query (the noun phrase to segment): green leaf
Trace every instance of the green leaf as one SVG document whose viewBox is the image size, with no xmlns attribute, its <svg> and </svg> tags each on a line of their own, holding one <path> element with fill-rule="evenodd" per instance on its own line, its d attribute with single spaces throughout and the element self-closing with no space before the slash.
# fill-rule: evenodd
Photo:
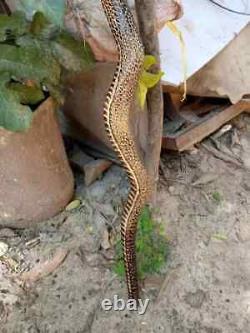
<svg viewBox="0 0 250 333">
<path fill-rule="evenodd" d="M 94 62 L 94 58 L 89 45 L 85 42 L 75 40 L 69 33 L 63 32 L 58 37 L 55 41 L 51 42 L 52 51 L 55 57 L 59 62 L 61 66 L 70 71 L 74 71 L 74 72 L 88 69 L 92 66 Z"/>
<path fill-rule="evenodd" d="M 155 57 L 151 55 L 145 55 L 143 68 L 147 71 L 148 70 L 152 67 L 151 66 L 155 65 L 157 62 Z"/>
<path fill-rule="evenodd" d="M 7 88 L 11 91 L 17 94 L 18 94 L 20 102 L 23 104 L 30 105 L 34 105 L 40 102 L 45 98 L 44 94 L 40 88 L 36 86 L 32 87 L 19 83 L 15 83 L 11 82 L 13 83 L 8 84 Z"/>
<path fill-rule="evenodd" d="M 212 198 L 217 202 L 215 203 L 219 204 L 223 201 L 223 197 L 221 193 L 217 191 L 216 191 L 212 193 Z"/>
<path fill-rule="evenodd" d="M 0 126 L 8 130 L 15 131 L 23 131 L 29 128 L 32 120 L 33 115 L 31 109 L 28 107 L 20 104 L 20 95 L 14 92 L 7 89 L 6 85 L 10 78 L 11 77 L 7 74 L 0 73 Z"/>
<path fill-rule="evenodd" d="M 155 74 L 144 71 L 143 72 L 138 83 L 138 89 L 137 93 L 139 101 L 140 107 L 143 108 L 145 104 L 148 90 L 149 89 L 155 86 L 160 80 L 163 74 L 163 72 L 160 72 Z"/>
<path fill-rule="evenodd" d="M 156 64 L 156 59 L 154 56 L 146 55 L 144 61 L 143 70 L 139 79 L 137 93 L 138 98 L 140 107 L 143 108 L 145 104 L 148 90 L 149 89 L 153 87 L 159 82 L 161 78 L 164 74 L 161 70 L 157 73 L 152 73 L 148 72 L 148 71 L 152 65 Z"/>
<path fill-rule="evenodd" d="M 31 23 L 30 32 L 37 37 L 41 39 L 49 39 L 56 35 L 58 31 L 58 27 L 50 22 L 43 13 L 38 11 L 34 15 Z"/>
<path fill-rule="evenodd" d="M 154 87 L 160 80 L 163 75 L 163 72 L 159 72 L 155 74 L 144 71 L 141 76 L 140 80 L 148 89 Z"/>
<path fill-rule="evenodd" d="M 8 45 L 0 44 L 0 72 L 4 71 L 15 77 L 19 79 L 28 79 L 33 80 L 38 83 L 48 81 L 51 83 L 56 84 L 60 81 L 60 66 L 52 56 L 46 50 L 42 50 L 41 45 L 37 42 L 32 46 L 27 46 L 19 47 Z"/>
<path fill-rule="evenodd" d="M 24 11 L 29 17 L 32 17 L 34 12 L 39 11 L 44 13 L 49 20 L 53 23 L 57 25 L 63 26 L 64 20 L 64 14 L 66 1 L 64 0 L 53 0 L 55 1 L 49 0 L 17 0 L 19 1 L 15 1 L 16 7 L 20 10 Z"/>
<path fill-rule="evenodd" d="M 139 104 L 141 108 L 143 108 L 145 104 L 146 100 L 147 93 L 148 89 L 145 85 L 140 79 L 139 81 L 137 91 L 138 98 L 139 100 Z"/>
<path fill-rule="evenodd" d="M 92 53 L 87 43 L 79 42 L 67 33 L 60 32 L 60 29 L 56 25 L 56 19 L 50 23 L 50 14 L 48 20 L 42 12 L 36 12 L 31 23 L 26 20 L 23 14 L 17 13 L 9 17 L 0 14 L 0 79 L 1 83 L 0 102 L 0 125 L 8 129 L 15 131 L 21 131 L 27 129 L 31 122 L 32 116 L 32 112 L 29 107 L 22 104 L 35 105 L 44 99 L 44 95 L 42 89 L 46 88 L 50 94 L 60 103 L 63 101 L 62 88 L 64 76 L 61 69 L 66 69 L 71 73 L 74 71 L 81 71 L 90 68 L 94 61 Z M 35 9 L 42 11 L 46 7 L 48 12 L 55 9 L 64 8 L 64 1 L 59 0 L 52 3 L 45 1 L 26 0 L 18 2 L 19 8 L 25 9 L 29 8 L 29 14 Z M 36 86 L 28 87 L 23 84 L 21 84 L 27 80 L 32 81 Z M 58 17 L 60 13 L 55 11 L 54 16 Z M 31 10 L 32 4 L 36 7 Z"/>
<path fill-rule="evenodd" d="M 16 12 L 9 16 L 2 14 L 0 14 L 0 41 L 5 41 L 8 37 L 14 37 L 22 35 L 26 32 L 28 31 L 28 24 L 25 18 L 25 17 L 24 13 L 20 12 Z"/>
</svg>

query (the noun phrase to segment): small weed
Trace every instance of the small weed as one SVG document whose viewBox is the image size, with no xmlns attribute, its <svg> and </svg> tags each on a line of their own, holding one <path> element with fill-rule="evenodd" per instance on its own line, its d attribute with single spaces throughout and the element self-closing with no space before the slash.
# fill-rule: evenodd
<svg viewBox="0 0 250 333">
<path fill-rule="evenodd" d="M 136 245 L 137 257 L 137 265 L 138 277 L 142 279 L 148 274 L 159 273 L 161 269 L 166 263 L 167 258 L 169 253 L 169 249 L 168 242 L 164 233 L 163 226 L 152 220 L 152 215 L 149 208 L 145 208 L 140 218 L 138 225 Z M 116 253 L 115 263 L 113 268 L 116 274 L 121 277 L 125 277 L 125 273 L 122 247 L 120 239 L 116 245 L 115 251 Z"/>
<path fill-rule="evenodd" d="M 223 200 L 223 198 L 222 194 L 217 191 L 216 191 L 212 193 L 212 198 L 217 202 L 215 203 L 220 204 Z"/>
<path fill-rule="evenodd" d="M 225 241 L 229 238 L 227 236 L 223 234 L 218 233 L 213 235 L 212 234 L 212 238 L 218 240 Z"/>
</svg>

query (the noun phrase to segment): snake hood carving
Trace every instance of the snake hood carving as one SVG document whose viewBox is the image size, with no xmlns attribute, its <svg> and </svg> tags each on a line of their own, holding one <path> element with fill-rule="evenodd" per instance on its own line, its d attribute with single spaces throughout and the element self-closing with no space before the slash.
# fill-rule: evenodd
<svg viewBox="0 0 250 333">
<path fill-rule="evenodd" d="M 127 172 L 130 182 L 130 192 L 121 219 L 121 235 L 123 247 L 128 295 L 129 299 L 139 299 L 139 292 L 136 265 L 136 252 L 135 243 L 136 239 L 137 223 L 141 212 L 148 198 L 150 186 L 149 178 L 135 143 L 134 136 L 129 125 L 130 112 L 132 112 L 132 104 L 134 100 L 139 77 L 141 73 L 144 59 L 144 50 L 132 15 L 125 0 L 101 0 L 102 5 L 115 41 L 119 54 L 119 59 L 113 79 L 109 89 L 104 107 L 104 117 L 105 127 L 113 147 Z"/>
</svg>

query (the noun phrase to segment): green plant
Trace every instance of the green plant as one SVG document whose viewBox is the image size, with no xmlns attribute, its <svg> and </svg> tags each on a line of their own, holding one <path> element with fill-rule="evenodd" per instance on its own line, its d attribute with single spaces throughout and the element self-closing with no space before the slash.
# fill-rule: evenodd
<svg viewBox="0 0 250 333">
<path fill-rule="evenodd" d="M 76 72 L 90 68 L 93 62 L 93 57 L 88 44 L 76 41 L 73 37 L 53 24 L 40 12 L 36 12 L 31 21 L 28 21 L 22 12 L 15 12 L 12 16 L 0 15 L 0 127 L 14 131 L 23 131 L 30 127 L 35 107 L 49 95 L 53 96 L 59 103 L 62 102 L 62 89 L 64 80 L 68 73 Z"/>
<path fill-rule="evenodd" d="M 222 194 L 217 191 L 216 191 L 212 193 L 212 198 L 217 202 L 215 203 L 220 204 L 223 200 L 223 198 Z"/>
<path fill-rule="evenodd" d="M 57 24 L 62 26 L 63 25 L 63 21 L 66 4 L 66 0 L 57 0 L 53 1 L 49 0 L 17 0 L 19 1 L 15 1 L 15 7 L 19 10 L 23 11 L 28 14 L 27 15 L 31 16 L 33 12 L 39 11 L 43 12 L 51 21 L 56 23 Z"/>
<path fill-rule="evenodd" d="M 139 103 L 140 107 L 143 108 L 145 104 L 147 95 L 149 89 L 154 87 L 161 79 L 161 77 L 165 74 L 161 71 L 156 72 L 158 73 L 151 73 L 150 70 L 152 66 L 156 65 L 157 61 L 155 57 L 151 55 L 145 55 L 143 67 L 143 70 L 139 79 L 137 91 L 137 96 Z"/>
<path fill-rule="evenodd" d="M 168 242 L 165 235 L 162 227 L 159 223 L 155 222 L 152 218 L 152 214 L 149 209 L 150 208 L 145 208 L 141 215 L 138 225 L 136 244 L 137 260 L 137 265 L 138 275 L 140 279 L 144 278 L 148 274 L 159 273 L 163 267 L 166 263 L 169 252 Z M 120 239 L 115 246 L 115 263 L 113 269 L 117 275 L 121 277 L 125 277 L 125 272 L 123 258 L 123 254 L 122 247 Z"/>
</svg>

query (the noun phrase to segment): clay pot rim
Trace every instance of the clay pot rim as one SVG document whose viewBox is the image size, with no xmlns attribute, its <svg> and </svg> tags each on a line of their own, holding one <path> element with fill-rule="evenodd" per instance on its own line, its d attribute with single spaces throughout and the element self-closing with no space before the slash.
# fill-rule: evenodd
<svg viewBox="0 0 250 333">
<path fill-rule="evenodd" d="M 33 115 L 29 128 L 25 129 L 27 130 L 19 131 L 14 131 L 7 129 L 2 126 L 0 126 L 0 135 L 3 131 L 6 133 L 10 135 L 17 133 L 21 134 L 22 133 L 26 133 L 31 130 L 32 127 L 34 122 L 35 122 L 37 117 L 39 117 L 40 113 L 41 113 L 46 109 L 43 107 L 47 105 L 47 107 L 54 110 L 55 111 L 58 105 L 58 104 L 53 97 L 50 96 L 48 97 L 40 103 L 40 105 L 33 111 Z"/>
</svg>

